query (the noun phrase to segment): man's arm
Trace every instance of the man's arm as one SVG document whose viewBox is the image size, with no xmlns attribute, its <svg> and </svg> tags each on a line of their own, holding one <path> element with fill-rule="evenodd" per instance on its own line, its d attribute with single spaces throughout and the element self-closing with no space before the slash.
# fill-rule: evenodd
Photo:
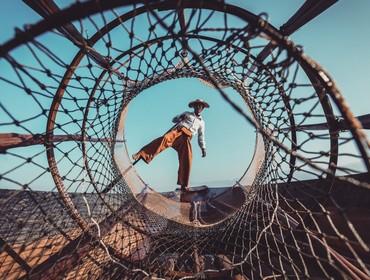
<svg viewBox="0 0 370 280">
<path fill-rule="evenodd" d="M 183 120 L 183 119 L 185 116 L 187 112 L 185 112 L 181 114 L 174 117 L 172 120 L 173 123 L 178 123 Z"/>
<path fill-rule="evenodd" d="M 202 157 L 205 157 L 206 155 L 206 151 L 205 134 L 205 125 L 203 121 L 198 130 L 198 143 L 202 151 Z"/>
</svg>

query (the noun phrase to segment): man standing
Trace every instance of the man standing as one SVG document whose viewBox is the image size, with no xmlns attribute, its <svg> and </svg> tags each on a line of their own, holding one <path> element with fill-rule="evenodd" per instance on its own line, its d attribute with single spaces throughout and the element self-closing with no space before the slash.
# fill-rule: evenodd
<svg viewBox="0 0 370 280">
<path fill-rule="evenodd" d="M 192 159 L 192 153 L 191 138 L 198 133 L 198 143 L 202 152 L 202 157 L 206 157 L 205 132 L 205 124 L 201 114 L 204 108 L 209 108 L 209 104 L 200 99 L 196 99 L 187 105 L 195 111 L 191 112 L 185 112 L 173 118 L 172 122 L 176 123 L 169 131 L 162 136 L 154 140 L 145 146 L 138 152 L 132 156 L 135 163 L 142 159 L 148 164 L 149 164 L 152 159 L 166 148 L 171 147 L 177 151 L 179 160 L 178 179 L 177 184 L 181 186 L 181 191 L 189 191 L 189 182 Z"/>
</svg>

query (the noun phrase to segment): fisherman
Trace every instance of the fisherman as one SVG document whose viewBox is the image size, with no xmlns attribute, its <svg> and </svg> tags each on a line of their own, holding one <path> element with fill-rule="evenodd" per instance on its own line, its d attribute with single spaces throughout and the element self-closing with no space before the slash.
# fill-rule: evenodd
<svg viewBox="0 0 370 280">
<path fill-rule="evenodd" d="M 187 111 L 173 118 L 172 122 L 176 124 L 171 129 L 162 136 L 154 140 L 145 146 L 138 152 L 133 155 L 134 164 L 138 162 L 140 159 L 144 160 L 148 165 L 153 158 L 165 149 L 171 147 L 177 150 L 179 162 L 178 177 L 177 184 L 181 186 L 181 191 L 190 191 L 189 181 L 192 161 L 192 153 L 191 138 L 198 133 L 198 143 L 202 152 L 202 157 L 206 157 L 205 128 L 205 123 L 200 113 L 206 108 L 209 108 L 209 104 L 201 99 L 196 99 L 188 104 L 189 108 L 193 108 L 193 112 L 189 112 Z"/>
</svg>

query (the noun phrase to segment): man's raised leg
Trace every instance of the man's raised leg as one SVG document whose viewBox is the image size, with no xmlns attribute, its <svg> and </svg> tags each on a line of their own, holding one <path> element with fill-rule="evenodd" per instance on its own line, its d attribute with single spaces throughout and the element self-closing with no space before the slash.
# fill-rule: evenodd
<svg viewBox="0 0 370 280">
<path fill-rule="evenodd" d="M 145 146 L 138 152 L 131 156 L 134 161 L 134 165 L 135 164 L 141 159 L 143 159 L 148 165 L 152 159 L 161 152 L 165 149 L 173 145 L 174 140 L 179 136 L 179 132 L 176 130 L 171 130 L 164 135 L 158 138 L 157 138 Z"/>
</svg>

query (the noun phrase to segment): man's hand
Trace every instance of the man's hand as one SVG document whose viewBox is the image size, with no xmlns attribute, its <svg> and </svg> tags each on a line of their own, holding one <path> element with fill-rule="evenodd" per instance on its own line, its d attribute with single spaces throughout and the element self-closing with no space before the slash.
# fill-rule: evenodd
<svg viewBox="0 0 370 280">
<path fill-rule="evenodd" d="M 206 157 L 206 150 L 204 149 L 202 149 L 202 157 Z"/>
</svg>

